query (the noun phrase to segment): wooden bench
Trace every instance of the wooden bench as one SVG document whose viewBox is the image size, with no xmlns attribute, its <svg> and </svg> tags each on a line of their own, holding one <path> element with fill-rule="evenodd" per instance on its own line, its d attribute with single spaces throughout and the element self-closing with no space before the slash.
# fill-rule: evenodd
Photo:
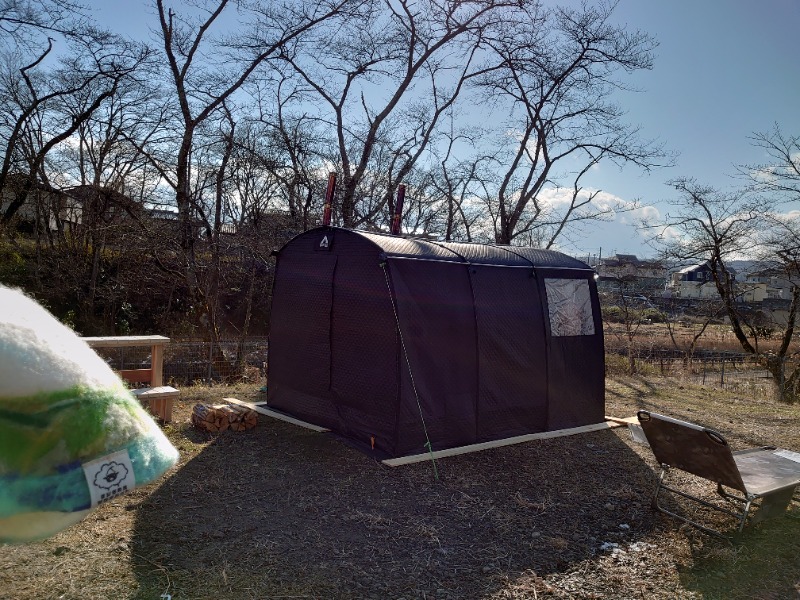
<svg viewBox="0 0 800 600">
<path fill-rule="evenodd" d="M 130 391 L 155 415 L 166 423 L 171 422 L 174 399 L 179 396 L 179 391 L 173 387 L 163 385 L 163 365 L 164 347 L 171 339 L 167 337 L 156 335 L 143 335 L 141 336 L 124 336 L 88 337 L 82 338 L 91 348 L 151 347 L 151 363 L 149 368 L 131 369 L 123 369 L 118 371 L 121 378 L 129 383 L 136 384 L 147 383 L 148 387 L 135 388 Z"/>
</svg>

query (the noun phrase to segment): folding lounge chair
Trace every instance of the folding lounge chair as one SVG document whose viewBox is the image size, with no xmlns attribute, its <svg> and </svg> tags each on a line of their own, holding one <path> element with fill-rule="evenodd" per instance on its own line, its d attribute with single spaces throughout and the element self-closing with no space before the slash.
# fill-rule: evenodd
<svg viewBox="0 0 800 600">
<path fill-rule="evenodd" d="M 637 413 L 638 420 L 649 444 L 661 468 L 652 502 L 655 509 L 712 534 L 725 537 L 722 533 L 660 506 L 659 497 L 665 490 L 738 519 L 738 533 L 742 532 L 752 506 L 756 510 L 749 522 L 755 523 L 767 518 L 783 514 L 793 497 L 796 488 L 800 483 L 800 453 L 769 447 L 764 447 L 732 452 L 724 437 L 716 431 L 687 422 L 642 410 Z M 717 483 L 717 493 L 727 502 L 725 506 L 712 503 L 665 484 L 670 468 L 678 469 Z M 741 496 L 728 490 L 740 492 Z"/>
</svg>

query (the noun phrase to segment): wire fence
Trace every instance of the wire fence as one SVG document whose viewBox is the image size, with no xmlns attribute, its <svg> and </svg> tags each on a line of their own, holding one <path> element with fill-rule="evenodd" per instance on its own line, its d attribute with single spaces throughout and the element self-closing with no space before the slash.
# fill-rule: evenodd
<svg viewBox="0 0 800 600">
<path fill-rule="evenodd" d="M 164 383 L 178 387 L 183 387 L 200 384 L 225 383 L 244 381 L 255 383 L 262 383 L 266 381 L 266 367 L 268 352 L 268 342 L 266 338 L 249 338 L 243 341 L 237 340 L 224 340 L 217 346 L 208 342 L 196 341 L 179 341 L 173 340 L 165 346 L 164 354 L 163 373 Z M 151 364 L 150 349 L 145 347 L 123 347 L 119 348 L 95 348 L 114 370 L 128 369 L 149 368 Z"/>
<path fill-rule="evenodd" d="M 652 374 L 678 378 L 688 383 L 727 390 L 748 395 L 754 398 L 780 398 L 790 391 L 783 388 L 788 374 L 792 372 L 796 366 L 794 360 L 786 358 L 777 362 L 776 377 L 767 369 L 764 358 L 750 354 L 725 351 L 697 350 L 691 354 L 675 350 L 651 348 L 612 346 L 607 345 L 606 350 L 607 371 L 614 373 L 629 373 Z"/>
<path fill-rule="evenodd" d="M 694 384 L 742 393 L 754 398 L 774 398 L 783 396 L 782 383 L 796 365 L 786 358 L 780 363 L 781 371 L 778 377 L 773 377 L 762 361 L 750 354 L 701 350 L 697 350 L 690 356 L 678 350 L 636 346 L 631 348 L 616 344 L 606 344 L 606 371 L 611 374 L 635 373 L 671 377 Z M 266 385 L 268 354 L 268 340 L 264 338 L 249 338 L 245 340 L 224 340 L 216 347 L 208 342 L 172 340 L 165 348 L 163 369 L 164 383 L 178 387 L 219 383 L 245 382 Z M 150 353 L 147 347 L 96 348 L 96 350 L 114 370 L 150 368 Z"/>
</svg>

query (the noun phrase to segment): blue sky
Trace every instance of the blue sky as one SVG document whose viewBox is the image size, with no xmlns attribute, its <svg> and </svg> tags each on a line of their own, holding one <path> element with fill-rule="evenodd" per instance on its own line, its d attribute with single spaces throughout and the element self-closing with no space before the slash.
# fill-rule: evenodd
<svg viewBox="0 0 800 600">
<path fill-rule="evenodd" d="M 662 201 L 676 196 L 665 181 L 680 176 L 694 177 L 700 182 L 724 189 L 736 184 L 732 177 L 736 165 L 762 163 L 766 158 L 762 150 L 753 147 L 748 139 L 753 132 L 770 130 L 777 122 L 785 134 L 800 135 L 800 74 L 797 36 L 800 29 L 800 3 L 796 0 L 767 0 L 758 3 L 739 0 L 674 0 L 666 1 L 620 0 L 616 13 L 619 22 L 654 35 L 659 42 L 653 70 L 630 77 L 630 83 L 643 92 L 620 94 L 619 103 L 627 110 L 629 121 L 640 125 L 645 136 L 660 139 L 669 149 L 680 153 L 674 166 L 643 175 L 631 169 L 620 171 L 612 165 L 605 165 L 593 173 L 586 183 L 628 201 L 638 198 L 662 214 L 666 211 Z M 651 255 L 634 227 L 620 222 L 632 220 L 630 215 L 619 215 L 615 223 L 605 224 L 588 233 L 578 247 L 570 249 L 578 254 L 603 252 L 604 257 L 615 252 Z"/>
<path fill-rule="evenodd" d="M 760 164 L 766 157 L 747 140 L 753 132 L 768 131 L 777 122 L 785 134 L 800 135 L 800 46 L 796 40 L 800 29 L 800 0 L 765 0 L 761 2 L 738 0 L 620 0 L 615 14 L 618 22 L 651 34 L 658 40 L 654 69 L 625 79 L 640 92 L 619 94 L 618 101 L 628 113 L 628 121 L 641 126 L 643 136 L 661 140 L 668 150 L 679 153 L 674 166 L 644 175 L 634 169 L 620 170 L 612 164 L 601 165 L 585 181 L 585 185 L 627 202 L 640 199 L 652 216 L 665 213 L 664 200 L 675 196 L 665 181 L 680 176 L 694 177 L 700 182 L 723 189 L 736 184 L 732 177 L 737 164 Z M 578 240 L 562 246 L 563 250 L 576 255 L 625 253 L 649 256 L 653 252 L 645 246 L 633 223 L 639 214 L 619 214 L 615 220 L 582 232 Z M 94 16 L 104 25 L 137 38 L 147 40 L 148 28 L 158 25 L 153 4 L 147 0 L 89 0 Z"/>
</svg>

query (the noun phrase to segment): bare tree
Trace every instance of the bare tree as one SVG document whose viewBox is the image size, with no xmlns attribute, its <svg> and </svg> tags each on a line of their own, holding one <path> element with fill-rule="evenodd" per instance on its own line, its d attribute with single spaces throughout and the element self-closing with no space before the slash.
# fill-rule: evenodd
<svg viewBox="0 0 800 600">
<path fill-rule="evenodd" d="M 766 364 L 780 386 L 781 395 L 784 400 L 793 401 L 800 399 L 800 365 L 797 361 L 797 348 L 791 348 L 797 320 L 797 314 L 800 307 L 800 221 L 796 217 L 772 214 L 768 221 L 771 225 L 767 230 L 760 253 L 773 267 L 777 267 L 783 272 L 783 276 L 790 285 L 790 304 L 786 321 L 780 334 L 780 343 L 777 350 L 766 355 Z M 794 366 L 790 364 L 789 358 L 794 358 Z M 771 332 L 766 331 L 767 336 Z"/>
<path fill-rule="evenodd" d="M 46 47 L 26 65 L 18 63 L 24 57 L 17 55 L 6 55 L 12 63 L 6 65 L 3 81 L 2 103 L 4 108 L 0 126 L 3 145 L 3 160 L 0 166 L 0 189 L 7 189 L 9 176 L 14 174 L 17 179 L 13 197 L 0 219 L 0 225 L 6 225 L 27 199 L 30 192 L 46 180 L 44 173 L 45 161 L 52 151 L 76 133 L 79 129 L 105 101 L 114 96 L 121 83 L 135 71 L 148 54 L 143 48 L 129 45 L 99 33 L 99 38 L 71 41 L 70 53 L 60 58 L 54 68 L 47 69 L 43 66 L 53 49 L 53 39 L 48 39 Z M 73 110 L 80 105 L 82 110 Z"/>
<path fill-rule="evenodd" d="M 230 164 L 231 183 L 236 191 L 238 202 L 231 205 L 230 219 L 241 229 L 248 227 L 259 230 L 268 218 L 268 212 L 287 208 L 280 202 L 283 198 L 279 190 L 280 182 L 273 174 L 277 163 L 281 162 L 274 152 L 269 131 L 257 123 L 245 123 L 238 128 Z M 288 188 L 295 189 L 289 183 Z"/>
<path fill-rule="evenodd" d="M 519 3 L 497 0 L 480 0 L 468 3 L 455 0 L 425 0 L 421 2 L 371 0 L 359 19 L 351 19 L 336 30 L 322 29 L 308 46 L 287 48 L 282 57 L 291 70 L 301 78 L 300 90 L 316 100 L 329 116 L 322 117 L 336 141 L 337 162 L 342 174 L 340 217 L 344 226 L 353 227 L 370 223 L 381 213 L 388 219 L 386 206 L 390 204 L 397 185 L 409 175 L 433 140 L 441 121 L 460 97 L 466 83 L 484 69 L 479 56 L 484 32 L 491 24 L 506 18 L 505 11 L 512 11 Z"/>
<path fill-rule="evenodd" d="M 615 278 L 613 282 L 614 286 L 613 298 L 616 302 L 616 306 L 620 309 L 620 319 L 624 327 L 624 338 L 628 360 L 628 370 L 629 374 L 633 375 L 637 373 L 635 345 L 637 335 L 643 321 L 641 317 L 641 311 L 636 309 L 631 302 L 631 289 L 636 280 L 633 276 L 620 276 Z"/>
<path fill-rule="evenodd" d="M 759 258 L 773 265 L 781 265 L 789 279 L 800 282 L 800 224 L 793 218 L 773 214 L 771 202 L 747 190 L 723 193 L 689 179 L 680 179 L 672 182 L 681 197 L 671 202 L 677 210 L 654 227 L 658 234 L 656 238 L 667 257 L 684 260 L 708 261 L 714 283 L 736 339 L 744 351 L 755 356 L 769 370 L 780 389 L 782 398 L 790 401 L 795 399 L 800 391 L 800 365 L 796 365 L 786 376 L 786 367 L 800 303 L 800 285 L 792 288 L 790 305 L 777 350 L 766 350 L 761 342 L 767 335 L 761 324 L 753 318 L 754 312 L 741 301 L 741 291 L 729 266 L 730 260 L 747 256 Z"/>
<path fill-rule="evenodd" d="M 729 268 L 729 261 L 738 257 L 750 255 L 760 243 L 757 234 L 763 222 L 762 218 L 768 207 L 761 198 L 742 192 L 723 193 L 690 179 L 683 178 L 670 182 L 681 196 L 669 202 L 676 210 L 668 214 L 662 223 L 646 224 L 656 232 L 654 240 L 659 244 L 666 258 L 682 261 L 708 261 L 717 290 L 723 302 L 737 339 L 747 352 L 758 353 L 757 349 L 750 344 L 744 331 L 747 325 L 737 308 L 738 293 L 735 276 Z"/>
<path fill-rule="evenodd" d="M 476 200 L 481 181 L 485 181 L 489 176 L 485 171 L 491 157 L 483 156 L 459 156 L 458 148 L 465 145 L 471 147 L 480 146 L 478 141 L 486 131 L 478 128 L 457 130 L 454 123 L 455 117 L 451 113 L 449 130 L 443 131 L 443 141 L 431 150 L 435 160 L 430 175 L 432 193 L 439 197 L 444 205 L 444 219 L 442 237 L 447 241 L 458 240 L 473 241 L 473 225 L 481 219 L 481 211 Z"/>
<path fill-rule="evenodd" d="M 679 321 L 676 317 L 680 307 L 674 298 L 665 308 L 666 317 L 665 322 L 673 347 L 683 354 L 683 363 L 686 368 L 691 367 L 695 351 L 702 337 L 711 323 L 721 317 L 724 311 L 718 300 L 706 299 L 694 303 L 693 320 L 700 327 L 689 330 L 688 341 L 684 340 L 687 336 L 677 335 L 676 326 L 678 322 L 688 327 L 690 323 L 686 321 Z"/>
<path fill-rule="evenodd" d="M 320 24 L 341 14 L 351 0 L 320 0 L 308 4 L 299 0 L 276 6 L 269 3 L 236 3 L 235 7 L 248 12 L 253 20 L 251 29 L 213 40 L 211 31 L 229 5 L 234 6 L 229 0 L 218 0 L 203 10 L 204 15 L 194 21 L 181 19 L 173 9 L 166 9 L 163 0 L 156 0 L 161 39 L 176 100 L 180 107 L 182 127 L 173 174 L 166 179 L 174 189 L 181 228 L 181 245 L 186 255 L 186 276 L 190 289 L 197 288 L 197 273 L 195 267 L 192 182 L 193 176 L 192 154 L 195 149 L 195 134 L 204 123 L 216 115 L 224 103 L 230 101 L 263 63 L 279 54 L 287 44 L 298 41 Z"/>
<path fill-rule="evenodd" d="M 651 169 L 665 158 L 659 146 L 640 139 L 637 128 L 624 124 L 624 111 L 610 101 L 612 91 L 623 86 L 616 74 L 651 68 L 654 42 L 649 35 L 612 24 L 613 4 L 588 5 L 585 1 L 580 8 L 526 9 L 515 22 L 494 33 L 488 42 L 497 66 L 478 80 L 488 107 L 495 106 L 498 114 L 511 114 L 506 131 L 498 142 L 499 151 L 493 152 L 500 176 L 491 199 L 495 240 L 500 243 L 510 243 L 519 236 L 531 232 L 543 247 L 549 248 L 564 233 L 566 226 L 599 219 L 611 213 L 615 208 L 596 204 L 597 191 L 583 191 L 581 181 L 593 167 L 605 161 Z M 550 188 L 563 190 L 566 201 L 556 207 L 544 193 Z"/>
<path fill-rule="evenodd" d="M 302 232 L 318 222 L 314 215 L 319 212 L 326 183 L 325 177 L 329 168 L 330 142 L 320 130 L 319 123 L 302 104 L 297 91 L 286 78 L 282 77 L 277 83 L 276 89 L 269 88 L 265 91 L 260 81 L 253 88 L 253 96 L 257 97 L 258 119 L 246 125 L 246 136 L 238 145 L 239 165 L 252 175 L 259 173 L 264 186 L 269 182 L 270 191 L 265 199 L 270 202 L 272 210 L 288 211 L 293 226 Z M 253 213 L 254 218 L 264 213 Z"/>
<path fill-rule="evenodd" d="M 783 200 L 795 200 L 800 198 L 800 136 L 784 134 L 776 123 L 771 131 L 765 132 L 757 132 L 750 137 L 754 146 L 763 150 L 767 156 L 767 162 L 755 165 L 739 166 L 738 170 L 756 190 L 769 194 L 774 203 Z"/>
<path fill-rule="evenodd" d="M 1 0 L 0 5 L 0 31 L 2 40 L 0 44 L 16 47 L 24 52 L 39 53 L 47 43 L 48 38 L 59 37 L 75 38 L 79 39 L 85 36 L 95 36 L 98 32 L 92 28 L 86 15 L 87 9 L 79 3 L 68 0 Z"/>
</svg>

